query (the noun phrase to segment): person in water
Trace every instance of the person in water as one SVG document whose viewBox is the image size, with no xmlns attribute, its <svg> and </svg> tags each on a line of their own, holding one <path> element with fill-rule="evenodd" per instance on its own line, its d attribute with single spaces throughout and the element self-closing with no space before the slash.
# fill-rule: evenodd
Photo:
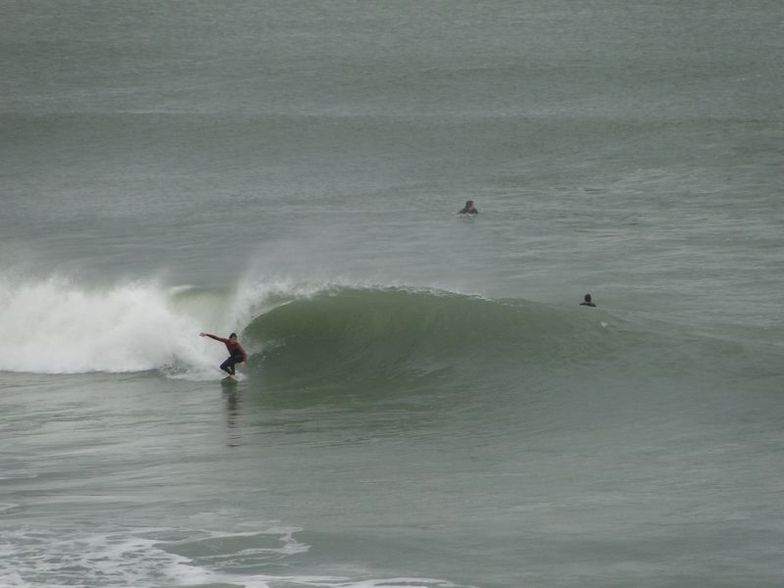
<svg viewBox="0 0 784 588">
<path fill-rule="evenodd" d="M 229 338 L 224 338 L 211 334 L 202 332 L 198 335 L 202 337 L 208 337 L 221 342 L 225 344 L 230 355 L 219 367 L 231 376 L 235 376 L 235 365 L 239 363 L 245 364 L 248 358 L 247 354 L 243 348 L 238 342 L 236 333 L 231 333 Z"/>
<path fill-rule="evenodd" d="M 596 307 L 596 304 L 592 302 L 592 299 L 591 294 L 587 293 L 588 294 L 585 294 L 583 302 L 579 304 L 583 306 Z"/>
<path fill-rule="evenodd" d="M 476 209 L 472 200 L 467 200 L 464 208 L 459 211 L 458 214 L 468 214 L 473 215 L 478 214 L 478 210 Z"/>
</svg>

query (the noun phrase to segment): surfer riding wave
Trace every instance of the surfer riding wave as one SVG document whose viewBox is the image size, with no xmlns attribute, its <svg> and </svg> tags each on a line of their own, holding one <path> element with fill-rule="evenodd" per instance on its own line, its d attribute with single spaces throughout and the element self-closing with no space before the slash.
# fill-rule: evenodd
<svg viewBox="0 0 784 588">
<path fill-rule="evenodd" d="M 221 337 L 208 333 L 202 332 L 198 335 L 202 337 L 208 337 L 221 342 L 225 344 L 230 356 L 218 367 L 231 376 L 235 376 L 235 366 L 239 363 L 246 364 L 248 356 L 246 352 L 238 341 L 236 333 L 231 333 L 228 338 Z"/>
</svg>

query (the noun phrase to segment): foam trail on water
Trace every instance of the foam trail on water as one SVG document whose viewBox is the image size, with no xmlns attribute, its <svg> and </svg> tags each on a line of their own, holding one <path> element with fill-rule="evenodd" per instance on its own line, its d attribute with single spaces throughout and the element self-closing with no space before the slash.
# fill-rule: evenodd
<svg viewBox="0 0 784 588">
<path fill-rule="evenodd" d="M 157 588 L 161 586 L 233 586 L 249 588 L 269 588 L 275 586 L 296 586 L 304 588 L 467 588 L 444 580 L 414 577 L 386 578 L 354 568 L 357 577 L 297 574 L 295 561 L 286 566 L 291 575 L 273 575 L 260 572 L 272 564 L 309 552 L 314 547 L 292 538 L 293 529 L 262 529 L 251 533 L 158 528 L 118 529 L 95 529 L 88 533 L 66 529 L 39 529 L 26 527 L 6 531 L 9 542 L 0 545 L 0 585 L 27 588 L 39 586 L 132 586 L 140 588 Z M 176 553 L 184 547 L 193 554 L 189 556 Z M 180 536 L 174 540 L 165 538 L 172 535 Z"/>
</svg>

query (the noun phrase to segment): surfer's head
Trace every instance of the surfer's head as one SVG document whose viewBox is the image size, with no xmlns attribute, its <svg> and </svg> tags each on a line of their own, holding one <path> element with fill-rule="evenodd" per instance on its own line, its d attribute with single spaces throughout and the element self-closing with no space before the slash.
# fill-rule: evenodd
<svg viewBox="0 0 784 588">
<path fill-rule="evenodd" d="M 229 335 L 229 339 L 234 340 L 238 339 L 237 338 L 237 334 L 233 332 Z"/>
<path fill-rule="evenodd" d="M 591 302 L 592 300 L 591 294 L 587 293 L 586 295 L 585 293 L 584 300 L 586 302 Z"/>
</svg>

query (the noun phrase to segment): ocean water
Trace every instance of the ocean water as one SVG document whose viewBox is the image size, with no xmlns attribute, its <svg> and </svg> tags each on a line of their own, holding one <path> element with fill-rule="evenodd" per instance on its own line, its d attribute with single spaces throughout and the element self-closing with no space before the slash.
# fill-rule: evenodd
<svg viewBox="0 0 784 588">
<path fill-rule="evenodd" d="M 386 588 L 774 588 L 784 584 L 784 361 L 784 165 L 784 5 L 779 1 L 568 0 L 373 2 L 1 0 L 0 34 L 0 587 Z M 238 385 L 224 385 L 217 367 L 226 356 L 222 345 L 197 334 L 237 332 L 251 357 Z M 471 198 L 481 213 L 468 219 L 454 214 Z M 587 291 L 598 307 L 578 306 Z"/>
</svg>

